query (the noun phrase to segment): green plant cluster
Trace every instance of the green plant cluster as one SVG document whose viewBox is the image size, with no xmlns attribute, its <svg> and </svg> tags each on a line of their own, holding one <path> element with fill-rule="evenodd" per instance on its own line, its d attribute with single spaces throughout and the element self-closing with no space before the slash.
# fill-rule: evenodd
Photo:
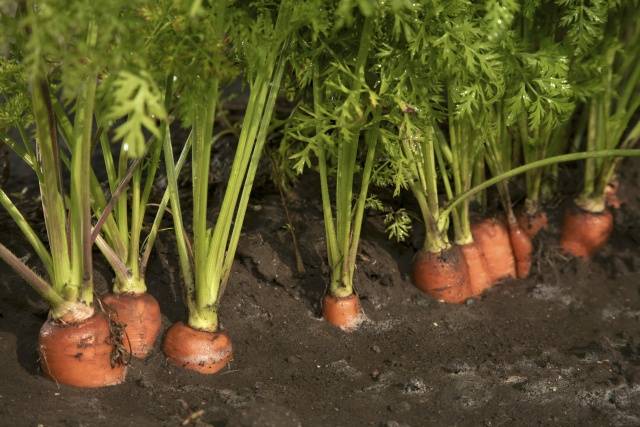
<svg viewBox="0 0 640 427">
<path fill-rule="evenodd" d="M 114 271 L 114 292 L 145 292 L 145 269 L 159 231 L 169 222 L 173 228 L 191 327 L 215 332 L 220 299 L 226 289 L 253 185 L 265 146 L 272 140 L 279 142 L 277 168 L 281 183 L 309 168 L 317 170 L 324 218 L 330 293 L 341 298 L 354 293 L 354 274 L 365 209 L 383 211 L 389 236 L 399 241 L 410 237 L 415 214 L 385 206 L 370 188 L 388 188 L 396 196 L 408 191 L 415 197 L 426 232 L 424 250 L 436 252 L 471 242 L 471 203 L 486 206 L 486 186 L 495 184 L 507 215 L 513 215 L 508 178 L 525 173 L 527 212 L 534 213 L 557 191 L 558 162 L 584 159 L 584 186 L 575 203 L 592 213 L 605 209 L 605 190 L 614 180 L 621 155 L 639 155 L 633 147 L 640 137 L 640 17 L 637 0 L 252 0 L 101 0 L 3 0 L 0 4 L 0 139 L 32 169 L 39 182 L 47 236 L 36 233 L 6 192 L 0 188 L 0 202 L 18 225 L 45 268 L 42 277 L 2 244 L 0 257 L 8 263 L 51 304 L 53 317 L 72 320 L 93 308 L 92 247 L 96 246 Z M 235 150 L 221 203 L 211 207 L 209 181 L 212 153 L 222 138 L 233 138 Z M 241 84 L 243 111 L 238 126 L 226 126 L 225 101 L 231 88 Z M 293 107 L 284 115 L 275 114 L 278 99 Z M 189 168 L 191 189 L 178 185 Z M 100 181 L 97 171 L 106 171 L 106 180 Z"/>
</svg>

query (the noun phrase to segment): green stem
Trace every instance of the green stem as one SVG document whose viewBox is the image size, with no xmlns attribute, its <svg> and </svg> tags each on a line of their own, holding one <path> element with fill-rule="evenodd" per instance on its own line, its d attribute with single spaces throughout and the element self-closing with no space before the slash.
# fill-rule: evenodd
<svg viewBox="0 0 640 427">
<path fill-rule="evenodd" d="M 145 275 L 147 265 L 159 231 L 166 208 L 169 203 L 171 193 L 169 188 L 167 188 L 164 193 L 160 204 L 157 211 L 149 233 L 146 240 L 143 253 L 141 257 L 141 276 Z M 191 147 L 192 134 L 190 134 L 187 139 L 177 162 L 175 165 L 175 175 L 178 177 L 184 164 L 186 163 Z"/>
<path fill-rule="evenodd" d="M 494 177 L 475 187 L 474 187 L 459 195 L 448 204 L 443 210 L 443 214 L 448 214 L 458 205 L 479 192 L 484 190 L 500 182 L 539 167 L 545 167 L 553 164 L 567 162 L 582 160 L 592 158 L 619 157 L 640 157 L 640 149 L 613 149 L 611 150 L 601 150 L 597 151 L 573 153 L 550 157 L 549 158 L 537 161 L 518 167 Z"/>
<path fill-rule="evenodd" d="M 53 277 L 54 270 L 52 257 L 40 239 L 27 221 L 5 192 L 0 188 L 0 203 L 18 226 L 42 262 L 46 270 L 49 277 Z"/>
<path fill-rule="evenodd" d="M 48 283 L 34 272 L 8 249 L 4 245 L 0 244 L 0 258 L 5 262 L 21 277 L 55 310 L 58 307 L 64 305 L 65 299 Z"/>
<path fill-rule="evenodd" d="M 91 305 L 93 298 L 93 283 L 91 241 L 91 209 L 90 188 L 87 184 L 90 178 L 91 170 L 91 157 L 93 116 L 96 88 L 96 80 L 95 76 L 89 76 L 85 82 L 83 92 L 77 103 L 76 122 L 74 126 L 74 142 L 71 166 L 70 218 L 71 222 L 71 254 L 72 286 L 79 286 L 80 300 L 87 305 Z M 92 24 L 90 32 L 96 31 Z"/>
<path fill-rule="evenodd" d="M 204 104 L 195 109 L 195 115 L 193 128 L 194 138 L 192 149 L 193 203 L 194 203 L 193 220 L 194 266 L 196 289 L 196 303 L 198 308 L 202 309 L 211 305 L 217 293 L 217 286 L 208 274 L 208 249 L 210 242 L 210 235 L 207 225 L 207 206 L 209 183 L 209 168 L 211 157 L 213 124 L 218 97 L 218 81 L 214 80 L 211 85 L 210 93 L 205 96 Z"/>
<path fill-rule="evenodd" d="M 353 220 L 353 232 L 350 240 L 350 250 L 348 254 L 346 266 L 348 267 L 347 272 L 348 276 L 346 282 L 351 285 L 350 294 L 337 296 L 347 296 L 353 293 L 353 277 L 355 269 L 358 248 L 367 196 L 376 153 L 376 147 L 380 136 L 379 125 L 379 118 L 376 112 L 374 118 L 375 123 L 372 128 L 367 131 L 365 135 L 367 150 L 360 191 L 356 204 L 355 214 Z"/>
<path fill-rule="evenodd" d="M 39 183 L 45 222 L 49 244 L 51 251 L 53 270 L 53 274 L 50 278 L 54 289 L 59 293 L 66 296 L 66 286 L 69 281 L 71 268 L 67 242 L 66 223 L 66 213 L 63 195 L 60 190 L 61 185 L 57 171 L 59 167 L 57 163 L 58 159 L 55 153 L 57 147 L 51 136 L 50 128 L 55 128 L 55 124 L 51 122 L 47 107 L 47 99 L 48 95 L 46 80 L 37 77 L 32 83 L 32 102 L 34 119 L 36 126 L 36 138 L 39 162 L 39 168 L 42 172 L 42 179 Z"/>
<path fill-rule="evenodd" d="M 324 134 L 321 134 L 320 126 L 316 126 L 316 135 L 321 138 L 317 146 L 316 155 L 318 159 L 318 163 L 320 179 L 322 205 L 325 234 L 325 240 L 329 264 L 332 271 L 339 267 L 340 260 L 334 219 L 332 210 L 328 179 L 328 171 L 326 155 L 324 144 Z M 320 77 L 318 67 L 314 67 L 313 84 L 313 94 L 314 110 L 317 116 L 320 114 L 322 97 Z M 340 275 L 339 274 L 332 274 L 332 278 L 334 277 L 339 279 Z"/>
<path fill-rule="evenodd" d="M 595 100 L 592 100 L 589 105 L 589 115 L 587 131 L 587 142 L 586 151 L 595 151 L 597 144 L 597 128 L 598 106 Z M 584 172 L 582 197 L 588 197 L 593 193 L 595 186 L 595 179 L 596 173 L 594 160 L 589 159 L 585 161 Z"/>
<path fill-rule="evenodd" d="M 285 64 L 285 59 L 283 54 L 279 60 L 270 86 L 270 90 L 260 124 L 260 128 L 256 138 L 255 145 L 248 168 L 234 222 L 228 248 L 226 252 L 221 274 L 220 288 L 217 291 L 216 300 L 218 302 L 226 287 L 240 236 L 251 192 L 264 147 L 269 133 L 269 127 L 283 76 Z"/>
<path fill-rule="evenodd" d="M 189 313 L 195 312 L 195 290 L 192 266 L 187 247 L 186 238 L 186 233 L 183 222 L 177 179 L 177 174 L 174 168 L 175 163 L 173 153 L 173 148 L 170 134 L 169 125 L 165 123 L 163 134 L 163 148 L 166 174 L 167 178 L 167 186 L 170 196 L 170 201 L 179 260 L 185 288 L 185 300 Z"/>
</svg>

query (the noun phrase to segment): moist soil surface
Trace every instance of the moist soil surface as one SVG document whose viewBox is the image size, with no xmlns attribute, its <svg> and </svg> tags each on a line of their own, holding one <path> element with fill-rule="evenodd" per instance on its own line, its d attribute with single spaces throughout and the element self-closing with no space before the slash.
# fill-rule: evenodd
<svg viewBox="0 0 640 427">
<path fill-rule="evenodd" d="M 626 202 L 615 214 L 615 230 L 608 245 L 589 263 L 562 256 L 557 245 L 561 216 L 578 184 L 562 185 L 563 199 L 549 208 L 550 227 L 536 239 L 536 259 L 530 279 L 507 281 L 462 305 L 444 305 L 419 292 L 409 281 L 410 263 L 421 238 L 418 224 L 414 242 L 399 244 L 386 240 L 381 216 L 371 213 L 367 216 L 358 258 L 356 283 L 367 319 L 358 331 L 346 334 L 319 319 L 319 303 L 328 279 L 318 184 L 313 175 L 304 176 L 293 189 L 288 205 L 297 233 L 306 274 L 297 273 L 292 243 L 277 190 L 267 185 L 256 188 L 230 282 L 220 309 L 222 325 L 232 338 L 236 359 L 217 376 L 202 376 L 169 365 L 157 347 L 146 361 L 132 361 L 125 384 L 100 390 L 81 390 L 59 385 L 41 376 L 36 351 L 37 334 L 46 317 L 46 309 L 25 284 L 2 263 L 0 269 L 0 426 L 301 426 L 546 425 L 640 425 L 640 183 L 638 162 L 624 162 L 621 195 Z M 176 321 L 185 319 L 176 254 L 170 231 L 163 235 L 147 275 L 149 291 L 159 300 L 163 313 L 163 330 Z M 32 253 L 4 211 L 0 215 L 0 241 L 22 256 Z M 39 231 L 44 231 L 34 185 L 28 185 L 19 202 Z M 105 293 L 113 277 L 104 262 L 96 255 L 96 293 Z M 9 186 L 14 195 L 22 190 L 21 177 L 13 177 Z M 576 169 L 565 182 L 579 182 Z"/>
</svg>

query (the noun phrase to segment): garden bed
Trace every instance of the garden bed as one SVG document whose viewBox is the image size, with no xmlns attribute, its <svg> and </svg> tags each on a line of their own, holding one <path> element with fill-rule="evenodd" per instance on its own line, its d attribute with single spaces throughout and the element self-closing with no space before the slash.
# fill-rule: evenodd
<svg viewBox="0 0 640 427">
<path fill-rule="evenodd" d="M 98 390 L 80 390 L 58 385 L 39 374 L 36 349 L 37 335 L 48 310 L 30 290 L 29 302 L 25 297 L 26 285 L 4 264 L 0 264 L 0 424 L 16 426 L 135 426 L 182 425 L 215 426 L 492 425 L 640 425 L 640 182 L 638 161 L 624 162 L 621 195 L 627 202 L 616 214 L 616 228 L 608 244 L 589 264 L 560 256 L 557 245 L 562 204 L 551 210 L 551 227 L 539 240 L 532 276 L 525 280 L 511 280 L 462 305 L 444 305 L 419 292 L 408 279 L 414 247 L 389 242 L 384 235 L 380 217 L 368 216 L 359 255 L 356 283 L 368 320 L 360 330 L 347 335 L 320 319 L 318 303 L 328 281 L 321 207 L 314 175 L 304 176 L 296 187 L 289 207 L 295 223 L 307 274 L 296 276 L 292 247 L 277 192 L 261 187 L 250 205 L 227 295 L 221 306 L 221 318 L 234 343 L 235 361 L 217 376 L 203 376 L 168 365 L 158 348 L 147 361 L 132 360 L 126 384 Z M 147 276 L 150 293 L 159 299 L 163 314 L 163 328 L 186 317 L 181 300 L 180 275 L 171 232 L 164 234 Z M 30 250 L 3 210 L 0 240 L 22 256 Z M 107 291 L 111 278 L 108 267 L 97 258 L 96 287 L 99 294 Z M 36 187 L 29 187 L 19 204 L 30 212 L 39 212 Z M 20 192 L 20 177 L 13 177 L 11 188 Z M 562 185 L 567 201 L 572 186 Z"/>
</svg>

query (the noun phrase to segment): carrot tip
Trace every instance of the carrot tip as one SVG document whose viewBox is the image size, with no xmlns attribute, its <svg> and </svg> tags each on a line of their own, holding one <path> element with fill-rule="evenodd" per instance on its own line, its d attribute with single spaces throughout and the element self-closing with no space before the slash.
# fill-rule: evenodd
<svg viewBox="0 0 640 427">
<path fill-rule="evenodd" d="M 182 322 L 177 322 L 168 329 L 163 344 L 163 351 L 169 361 L 177 366 L 203 374 L 215 374 L 225 367 L 233 358 L 233 350 L 231 341 L 228 335 L 223 331 L 215 332 L 200 331 L 192 328 Z"/>
<path fill-rule="evenodd" d="M 346 297 L 338 297 L 328 294 L 322 299 L 322 311 L 324 319 L 331 324 L 347 332 L 353 331 L 358 328 L 365 318 L 361 306 L 359 297 L 354 293 Z"/>
</svg>

